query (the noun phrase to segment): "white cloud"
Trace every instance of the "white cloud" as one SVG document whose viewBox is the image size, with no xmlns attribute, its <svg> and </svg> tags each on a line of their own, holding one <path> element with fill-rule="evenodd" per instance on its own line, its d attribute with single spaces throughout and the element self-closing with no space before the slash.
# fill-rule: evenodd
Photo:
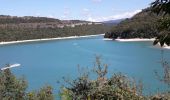
<svg viewBox="0 0 170 100">
<path fill-rule="evenodd" d="M 103 17 L 91 17 L 91 16 L 86 19 L 89 21 L 94 21 L 98 22 L 102 21 L 113 20 L 126 18 L 130 18 L 136 14 L 142 11 L 140 10 L 135 10 L 137 11 L 129 12 L 125 12 L 121 14 L 111 16 Z"/>
<path fill-rule="evenodd" d="M 55 16 L 50 14 L 51 15 L 49 15 L 46 17 L 53 18 L 57 18 Z"/>
<path fill-rule="evenodd" d="M 88 17 L 87 21 L 98 22 L 90 16 L 91 17 Z"/>
</svg>

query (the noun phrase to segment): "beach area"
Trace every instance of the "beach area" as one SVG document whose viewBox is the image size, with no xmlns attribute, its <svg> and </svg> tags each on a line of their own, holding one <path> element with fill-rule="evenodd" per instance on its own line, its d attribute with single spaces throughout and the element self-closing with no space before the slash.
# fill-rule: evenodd
<svg viewBox="0 0 170 100">
<path fill-rule="evenodd" d="M 140 39 L 142 38 L 138 38 L 124 39 L 115 39 L 105 38 L 102 40 L 110 41 L 111 40 L 121 42 L 131 42 L 144 41 L 154 41 L 155 38 L 148 39 L 146 38 Z"/>
<path fill-rule="evenodd" d="M 105 38 L 102 40 L 110 41 L 111 40 L 121 42 L 134 42 L 147 41 L 154 41 L 156 39 L 154 38 L 149 39 L 145 38 L 138 38 L 124 39 L 114 39 L 114 40 L 109 38 Z M 167 49 L 170 49 L 170 46 L 165 45 L 161 48 Z M 156 44 L 156 47 L 160 47 L 159 43 L 157 46 Z"/>
<path fill-rule="evenodd" d="M 135 41 L 133 42 L 138 41 L 154 41 L 156 39 L 154 38 L 149 39 L 145 38 L 133 38 L 131 39 L 115 39 L 115 41 L 124 42 L 132 42 Z"/>
<path fill-rule="evenodd" d="M 37 39 L 25 40 L 14 41 L 4 42 L 0 42 L 0 45 L 4 45 L 13 44 L 21 43 L 34 42 L 44 41 L 57 40 L 71 39 L 81 38 L 85 38 L 98 36 L 102 36 L 105 34 L 99 34 L 95 35 L 91 35 L 77 36 L 72 36 L 64 37 L 50 38 Z"/>
<path fill-rule="evenodd" d="M 141 39 L 142 38 L 134 38 L 132 39 L 115 39 L 115 41 L 124 42 L 132 42 L 145 41 L 154 41 L 156 39 L 154 38 L 149 39 L 145 38 Z M 165 45 L 161 48 L 167 49 L 170 49 L 170 46 Z M 158 47 L 160 47 L 160 44 L 157 44 L 159 45 L 155 45 Z"/>
<path fill-rule="evenodd" d="M 35 42 L 46 41 L 59 40 L 70 39 L 85 38 L 98 36 L 102 36 L 105 34 L 99 34 L 95 35 L 91 35 L 77 36 L 72 36 L 64 37 L 50 38 L 36 39 L 26 40 L 12 41 L 4 42 L 0 42 L 0 45 L 2 45 L 15 44 L 22 43 Z M 103 40 L 107 41 L 111 41 L 126 42 L 133 42 L 148 41 L 153 41 L 156 39 L 154 38 L 149 39 L 145 38 L 138 38 L 124 39 L 117 39 L 103 38 Z M 164 45 L 163 48 L 166 49 L 170 49 L 170 46 Z M 155 46 L 159 47 L 161 46 L 157 45 Z"/>
</svg>

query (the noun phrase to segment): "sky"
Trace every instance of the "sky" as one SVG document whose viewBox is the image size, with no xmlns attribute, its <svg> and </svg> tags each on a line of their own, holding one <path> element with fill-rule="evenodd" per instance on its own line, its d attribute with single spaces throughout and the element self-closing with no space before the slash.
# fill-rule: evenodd
<svg viewBox="0 0 170 100">
<path fill-rule="evenodd" d="M 139 12 L 143 9 L 147 7 L 149 7 L 150 3 L 154 1 L 152 0 L 0 0 L 0 15 L 22 16 L 33 16 L 48 17 L 55 18 L 63 20 L 67 20 L 74 19 L 92 21 L 103 21 L 119 19 L 124 18 L 129 18 L 133 16 L 135 14 Z"/>
</svg>

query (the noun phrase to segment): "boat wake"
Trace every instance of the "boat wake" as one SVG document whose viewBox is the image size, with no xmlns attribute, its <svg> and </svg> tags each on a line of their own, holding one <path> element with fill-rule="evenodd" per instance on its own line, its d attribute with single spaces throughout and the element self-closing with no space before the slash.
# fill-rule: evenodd
<svg viewBox="0 0 170 100">
<path fill-rule="evenodd" d="M 21 64 L 15 63 L 17 64 L 8 65 L 5 67 L 1 68 L 1 70 L 4 70 L 12 68 L 21 66 Z"/>
</svg>

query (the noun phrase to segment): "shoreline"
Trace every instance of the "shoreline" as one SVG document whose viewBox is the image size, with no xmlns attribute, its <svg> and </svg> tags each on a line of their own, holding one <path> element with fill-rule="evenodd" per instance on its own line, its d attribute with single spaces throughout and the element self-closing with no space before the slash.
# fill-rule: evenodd
<svg viewBox="0 0 170 100">
<path fill-rule="evenodd" d="M 131 42 L 144 41 L 154 41 L 156 39 L 154 38 L 149 39 L 147 38 L 137 38 L 123 39 L 116 39 L 104 38 L 103 40 L 109 41 L 109 40 L 121 42 Z"/>
<path fill-rule="evenodd" d="M 115 39 L 115 41 L 124 42 L 132 42 L 135 41 L 133 42 L 137 41 L 135 42 L 140 41 L 154 41 L 156 39 L 154 38 L 149 39 L 147 38 L 132 38 L 130 39 Z"/>
<path fill-rule="evenodd" d="M 170 49 L 170 46 L 164 46 L 166 47 L 162 47 L 165 49 Z"/>
<path fill-rule="evenodd" d="M 25 40 L 14 41 L 4 42 L 0 42 L 0 46 L 4 45 L 13 44 L 25 43 L 34 42 L 48 41 L 57 40 L 73 39 L 84 38 L 93 37 L 98 36 L 102 36 L 105 34 L 98 34 L 94 35 L 90 35 L 78 36 L 72 36 L 64 37 L 50 38 L 35 39 Z M 103 38 L 103 40 L 107 41 L 111 41 L 126 42 L 133 42 L 148 41 L 153 41 L 156 39 L 154 38 L 149 39 L 147 38 L 138 38 L 124 39 L 114 39 L 116 40 L 108 38 Z M 166 49 L 170 49 L 170 46 L 164 46 L 161 48 Z"/>
<path fill-rule="evenodd" d="M 12 44 L 25 43 L 30 42 L 34 42 L 47 41 L 58 40 L 71 39 L 84 38 L 93 37 L 97 36 L 101 36 L 105 34 L 98 34 L 96 35 L 91 35 L 77 36 L 72 36 L 64 37 L 50 38 L 34 39 L 26 40 L 13 41 L 5 42 L 0 42 L 0 45 L 5 45 Z"/>
<path fill-rule="evenodd" d="M 160 47 L 164 49 L 170 49 L 170 46 L 169 46 L 165 44 L 161 47 L 160 44 L 159 42 L 157 45 L 154 46 Z"/>
<path fill-rule="evenodd" d="M 124 42 L 134 42 L 147 41 L 154 41 L 156 39 L 154 38 L 149 39 L 145 38 L 132 38 L 130 39 L 115 39 L 115 41 Z M 165 45 L 162 47 L 160 47 L 160 44 L 159 47 L 164 49 L 169 49 L 170 51 L 170 46 Z"/>
<path fill-rule="evenodd" d="M 111 41 L 124 42 L 134 42 L 147 41 L 154 41 L 156 39 L 154 38 L 149 39 L 147 38 L 138 38 L 124 39 L 114 39 L 116 40 L 108 38 L 104 38 L 103 40 L 107 41 Z M 165 49 L 169 49 L 170 51 L 170 46 L 165 45 L 162 47 L 159 46 L 161 45 L 155 45 L 155 47 L 159 47 Z"/>
</svg>

